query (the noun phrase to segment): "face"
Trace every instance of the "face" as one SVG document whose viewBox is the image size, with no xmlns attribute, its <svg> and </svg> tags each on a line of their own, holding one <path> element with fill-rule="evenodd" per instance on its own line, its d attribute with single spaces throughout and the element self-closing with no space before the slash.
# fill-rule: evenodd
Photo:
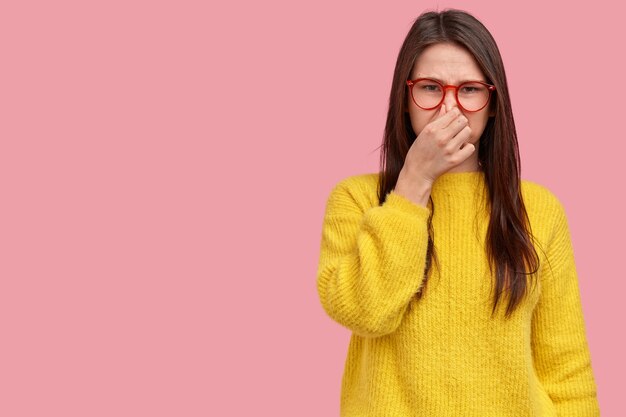
<svg viewBox="0 0 626 417">
<path fill-rule="evenodd" d="M 462 47 L 447 43 L 439 43 L 427 47 L 419 56 L 414 66 L 410 79 L 425 77 L 440 80 L 444 84 L 458 85 L 465 80 L 475 80 L 489 83 L 483 74 L 472 55 Z M 446 89 L 443 103 L 448 111 L 455 107 L 468 119 L 471 132 L 469 142 L 473 144 L 478 148 L 478 141 L 483 132 L 488 120 L 495 113 L 490 113 L 490 103 L 480 110 L 475 112 L 464 111 L 457 103 L 454 89 Z M 436 119 L 441 107 L 440 106 L 430 110 L 425 110 L 417 106 L 412 100 L 407 90 L 408 108 L 413 130 L 418 136 L 425 126 Z M 493 92 L 490 101 L 494 100 Z"/>
</svg>

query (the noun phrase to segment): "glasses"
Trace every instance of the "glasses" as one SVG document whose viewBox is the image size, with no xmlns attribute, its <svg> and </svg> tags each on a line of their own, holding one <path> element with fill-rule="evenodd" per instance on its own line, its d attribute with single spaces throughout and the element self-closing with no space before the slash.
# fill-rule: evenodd
<svg viewBox="0 0 626 417">
<path fill-rule="evenodd" d="M 440 106 L 444 99 L 445 91 L 449 88 L 455 89 L 455 97 L 460 107 L 466 111 L 471 112 L 475 112 L 484 108 L 489 101 L 491 94 L 495 89 L 495 86 L 479 81 L 467 81 L 457 86 L 451 85 L 444 85 L 435 80 L 426 78 L 420 78 L 413 80 L 407 80 L 413 102 L 419 107 L 425 110 L 430 110 Z"/>
</svg>

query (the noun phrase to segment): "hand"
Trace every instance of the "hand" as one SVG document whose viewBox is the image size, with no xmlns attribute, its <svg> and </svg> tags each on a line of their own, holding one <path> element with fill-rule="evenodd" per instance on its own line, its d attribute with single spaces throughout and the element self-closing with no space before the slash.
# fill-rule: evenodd
<svg viewBox="0 0 626 417">
<path fill-rule="evenodd" d="M 437 177 L 466 160 L 475 150 L 475 145 L 468 143 L 471 133 L 467 118 L 456 108 L 446 112 L 445 103 L 440 109 L 437 119 L 426 125 L 417 137 L 407 153 L 403 168 L 403 177 L 410 176 L 413 183 L 419 183 L 426 182 L 432 185 Z"/>
</svg>

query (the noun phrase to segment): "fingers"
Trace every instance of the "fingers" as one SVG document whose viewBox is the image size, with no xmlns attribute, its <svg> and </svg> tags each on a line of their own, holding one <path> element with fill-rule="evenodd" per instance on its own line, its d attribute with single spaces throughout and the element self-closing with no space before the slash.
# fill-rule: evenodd
<svg viewBox="0 0 626 417">
<path fill-rule="evenodd" d="M 455 149 L 459 149 L 463 146 L 468 144 L 469 142 L 471 134 L 471 129 L 467 123 L 462 123 L 463 126 L 457 126 L 457 127 L 452 134 L 449 144 L 451 146 Z M 450 125 L 456 124 L 455 122 Z"/>
<path fill-rule="evenodd" d="M 459 108 L 454 108 L 449 111 L 447 111 L 443 103 L 438 114 L 438 118 L 432 122 L 430 124 L 432 128 L 437 130 L 444 129 L 451 125 L 453 121 L 461 115 Z"/>
<path fill-rule="evenodd" d="M 445 104 L 442 104 L 438 115 L 438 119 L 444 115 L 445 115 L 447 111 L 446 108 Z"/>
<path fill-rule="evenodd" d="M 469 126 L 469 121 L 461 112 L 457 107 L 447 110 L 445 104 L 442 104 L 438 113 L 438 118 L 429 124 L 431 131 L 437 132 L 437 137 L 444 140 L 450 146 L 455 149 L 466 152 L 468 156 L 475 149 L 474 145 L 468 148 L 466 146 L 461 149 L 461 146 L 468 144 L 471 134 L 471 130 Z"/>
<path fill-rule="evenodd" d="M 463 148 L 458 151 L 457 155 L 460 160 L 461 161 L 465 161 L 475 150 L 476 149 L 474 144 L 470 143 L 464 143 L 464 144 Z"/>
</svg>

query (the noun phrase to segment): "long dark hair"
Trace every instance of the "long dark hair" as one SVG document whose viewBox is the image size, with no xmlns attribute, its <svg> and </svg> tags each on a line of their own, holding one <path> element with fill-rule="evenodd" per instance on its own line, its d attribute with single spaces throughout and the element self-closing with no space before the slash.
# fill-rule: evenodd
<svg viewBox="0 0 626 417">
<path fill-rule="evenodd" d="M 409 149 L 416 138 L 409 118 L 406 82 L 420 53 L 428 46 L 444 42 L 463 47 L 473 56 L 489 83 L 496 86 L 490 101 L 490 110 L 495 111 L 495 117 L 490 117 L 480 139 L 478 150 L 478 160 L 484 173 L 489 195 L 490 218 L 486 239 L 486 253 L 492 275 L 495 263 L 495 289 L 492 316 L 496 311 L 501 295 L 505 292 L 509 292 L 509 301 L 506 311 L 506 318 L 511 315 L 527 292 L 527 275 L 532 277 L 539 269 L 539 258 L 531 241 L 532 233 L 520 186 L 521 182 L 520 173 L 521 168 L 517 138 L 504 67 L 496 42 L 483 24 L 467 12 L 454 9 L 448 9 L 440 12 L 429 11 L 422 14 L 417 18 L 408 33 L 399 53 L 394 72 L 380 161 L 381 168 L 378 192 L 379 203 L 383 204 L 387 195 L 395 186 Z M 433 241 L 432 217 L 435 207 L 431 196 L 432 211 L 428 221 L 429 236 L 426 267 L 424 273 L 424 285 L 416 297 L 421 298 L 428 279 L 432 257 L 438 263 Z"/>
</svg>

